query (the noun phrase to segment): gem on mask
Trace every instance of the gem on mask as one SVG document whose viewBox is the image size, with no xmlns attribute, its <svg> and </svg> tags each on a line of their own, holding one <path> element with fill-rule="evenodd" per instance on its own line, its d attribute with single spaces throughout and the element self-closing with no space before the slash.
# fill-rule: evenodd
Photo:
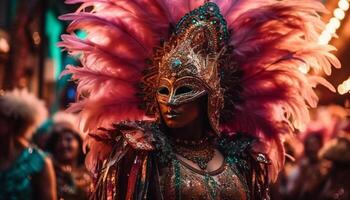
<svg viewBox="0 0 350 200">
<path fill-rule="evenodd" d="M 171 63 L 171 68 L 175 70 L 176 69 L 182 64 L 181 60 L 180 60 L 177 58 L 176 58 L 172 60 Z"/>
</svg>

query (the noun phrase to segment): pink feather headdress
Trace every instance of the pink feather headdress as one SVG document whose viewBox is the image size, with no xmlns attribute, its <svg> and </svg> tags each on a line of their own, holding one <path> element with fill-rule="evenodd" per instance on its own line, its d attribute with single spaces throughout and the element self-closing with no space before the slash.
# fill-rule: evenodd
<svg viewBox="0 0 350 200">
<path fill-rule="evenodd" d="M 243 72 L 243 76 L 239 83 L 242 89 L 239 93 L 241 100 L 232 108 L 233 118 L 220 124 L 222 131 L 226 132 L 243 131 L 258 137 L 263 143 L 255 148 L 268 154 L 273 162 L 270 176 L 273 180 L 281 168 L 284 160 L 284 151 L 279 135 L 295 129 L 302 129 L 309 119 L 308 106 L 316 107 L 318 99 L 313 89 L 317 84 L 321 83 L 333 91 L 336 91 L 326 80 L 319 76 L 304 74 L 299 71 L 300 66 L 312 69 L 317 72 L 324 71 L 328 76 L 331 72 L 331 66 L 340 67 L 338 59 L 329 52 L 335 49 L 329 45 L 321 45 L 317 43 L 319 34 L 324 28 L 324 24 L 317 13 L 326 11 L 324 7 L 318 0 L 213 0 L 218 6 L 227 23 L 228 28 L 231 32 L 229 44 L 233 46 L 232 57 Z M 137 86 L 142 78 L 142 73 L 147 67 L 145 60 L 151 56 L 154 48 L 159 46 L 161 41 L 169 39 L 170 31 L 183 16 L 207 1 L 201 0 L 66 0 L 68 4 L 83 3 L 75 13 L 65 14 L 61 19 L 72 21 L 67 30 L 69 34 L 62 35 L 60 46 L 65 48 L 71 55 L 79 56 L 82 66 L 78 67 L 68 66 L 64 74 L 73 74 L 73 79 L 78 81 L 78 93 L 82 97 L 80 101 L 72 105 L 70 111 L 80 111 L 81 125 L 85 132 L 95 132 L 100 127 L 108 128 L 114 123 L 125 120 L 140 120 L 149 119 L 139 106 L 143 99 L 136 96 L 140 92 Z M 87 37 L 83 39 L 78 38 L 74 32 L 81 29 L 87 33 Z M 238 87 L 232 84 L 232 88 Z"/>
</svg>

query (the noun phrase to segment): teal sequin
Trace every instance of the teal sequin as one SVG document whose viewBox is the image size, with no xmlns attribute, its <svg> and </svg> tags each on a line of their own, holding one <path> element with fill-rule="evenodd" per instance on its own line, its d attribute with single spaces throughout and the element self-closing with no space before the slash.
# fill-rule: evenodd
<svg viewBox="0 0 350 200">
<path fill-rule="evenodd" d="M 245 170 L 249 170 L 249 167 L 247 161 L 247 157 L 249 156 L 247 153 L 247 149 L 249 149 L 254 140 L 253 138 L 245 136 L 243 133 L 237 133 L 234 140 L 227 138 L 224 137 L 219 140 L 219 146 L 220 148 L 223 152 L 225 154 L 226 160 L 230 165 L 236 165 Z"/>
<path fill-rule="evenodd" d="M 177 69 L 178 67 L 182 65 L 182 63 L 180 59 L 176 58 L 173 60 L 172 59 L 171 68 L 173 69 Z"/>
<path fill-rule="evenodd" d="M 254 138 L 250 137 L 246 134 L 242 133 L 236 133 L 233 140 L 233 138 L 226 137 L 220 138 L 219 142 L 218 142 L 220 150 L 221 149 L 225 156 L 225 161 L 228 163 L 232 170 L 236 172 L 236 174 L 239 178 L 244 186 L 247 196 L 247 200 L 251 199 L 250 192 L 247 181 L 247 177 L 244 174 L 247 172 L 251 171 L 251 170 L 247 161 L 247 159 L 248 161 L 250 156 L 248 151 L 255 140 Z"/>
<path fill-rule="evenodd" d="M 192 24 L 196 24 L 200 25 L 202 21 L 203 22 L 205 23 L 209 22 L 214 25 L 215 25 L 216 29 L 219 33 L 219 38 L 218 38 L 221 42 L 225 42 L 228 41 L 229 37 L 229 32 L 227 26 L 226 20 L 220 12 L 219 6 L 212 2 L 208 2 L 202 6 L 188 13 L 180 19 L 176 26 L 176 34 L 178 34 L 182 32 L 188 28 Z"/>
<path fill-rule="evenodd" d="M 205 177 L 205 181 L 209 191 L 210 191 L 210 194 L 212 199 L 216 199 L 217 195 L 218 185 L 214 178 L 208 174 L 206 174 Z"/>
<path fill-rule="evenodd" d="M 35 148 L 30 147 L 23 150 L 22 152 L 9 169 L 0 172 L 0 200 L 29 200 L 33 199 L 32 177 L 37 174 L 43 169 L 46 155 L 41 151 Z"/>
<path fill-rule="evenodd" d="M 181 179 L 180 164 L 178 160 L 176 158 L 173 163 L 174 167 L 175 179 L 175 187 L 176 199 L 179 200 L 181 199 Z"/>
</svg>

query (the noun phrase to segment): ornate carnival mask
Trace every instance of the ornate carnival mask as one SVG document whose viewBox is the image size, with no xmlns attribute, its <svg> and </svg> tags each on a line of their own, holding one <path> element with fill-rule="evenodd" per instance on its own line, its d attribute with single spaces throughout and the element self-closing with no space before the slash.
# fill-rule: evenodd
<svg viewBox="0 0 350 200">
<path fill-rule="evenodd" d="M 147 114 L 158 114 L 155 98 L 160 103 L 172 105 L 179 105 L 193 101 L 205 95 L 208 95 L 208 119 L 214 131 L 218 133 L 220 112 L 223 106 L 223 92 L 220 86 L 219 64 L 219 60 L 224 51 L 225 43 L 228 39 L 229 35 L 227 30 L 226 23 L 217 5 L 209 2 L 185 15 L 179 22 L 176 27 L 176 31 L 171 37 L 169 41 L 164 43 L 163 47 L 157 50 L 154 55 L 152 61 L 152 66 L 149 71 L 145 72 L 144 81 L 144 91 Z"/>
</svg>

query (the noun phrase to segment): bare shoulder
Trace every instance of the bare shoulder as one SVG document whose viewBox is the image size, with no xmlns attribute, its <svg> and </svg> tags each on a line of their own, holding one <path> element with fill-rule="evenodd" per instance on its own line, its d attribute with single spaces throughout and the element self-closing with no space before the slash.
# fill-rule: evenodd
<svg viewBox="0 0 350 200">
<path fill-rule="evenodd" d="M 50 172 L 51 170 L 54 171 L 54 168 L 53 163 L 51 158 L 47 156 L 46 158 L 45 156 L 44 162 L 44 166 L 43 171 Z"/>
<path fill-rule="evenodd" d="M 56 181 L 55 177 L 55 173 L 53 164 L 52 159 L 48 156 L 46 156 L 44 160 L 44 164 L 43 168 L 38 177 L 39 181 L 43 184 L 47 186 L 53 184 L 54 186 Z"/>
<path fill-rule="evenodd" d="M 56 179 L 52 159 L 48 156 L 47 155 L 44 159 L 43 167 L 42 169 L 35 178 L 34 180 L 35 182 L 35 186 L 34 190 L 36 199 L 40 199 L 55 200 L 57 199 L 56 184 Z"/>
</svg>

